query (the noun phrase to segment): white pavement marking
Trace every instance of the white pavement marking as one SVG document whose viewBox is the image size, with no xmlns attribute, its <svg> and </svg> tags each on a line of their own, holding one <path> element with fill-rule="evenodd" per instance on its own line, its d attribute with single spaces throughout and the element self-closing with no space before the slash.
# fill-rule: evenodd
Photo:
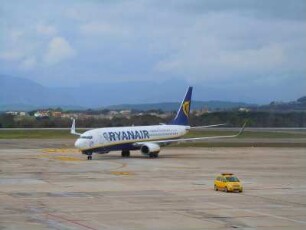
<svg viewBox="0 0 306 230">
<path fill-rule="evenodd" d="M 228 208 L 234 210 L 241 211 L 245 211 L 250 213 L 254 213 L 254 214 L 267 216 L 272 217 L 278 219 L 286 220 L 301 224 L 306 224 L 306 221 L 302 221 L 289 218 L 275 215 L 267 213 L 257 211 L 249 210 L 251 209 L 238 208 L 228 205 L 224 205 L 211 202 L 208 202 L 211 204 L 216 206 Z"/>
</svg>

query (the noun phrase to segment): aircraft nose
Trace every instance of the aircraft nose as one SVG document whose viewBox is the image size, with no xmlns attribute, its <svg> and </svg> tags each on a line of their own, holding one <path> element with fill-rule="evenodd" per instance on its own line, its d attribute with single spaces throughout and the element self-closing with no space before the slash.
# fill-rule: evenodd
<svg viewBox="0 0 306 230">
<path fill-rule="evenodd" d="M 75 145 L 76 148 L 81 148 L 81 140 L 79 139 L 77 139 L 74 145 Z"/>
</svg>

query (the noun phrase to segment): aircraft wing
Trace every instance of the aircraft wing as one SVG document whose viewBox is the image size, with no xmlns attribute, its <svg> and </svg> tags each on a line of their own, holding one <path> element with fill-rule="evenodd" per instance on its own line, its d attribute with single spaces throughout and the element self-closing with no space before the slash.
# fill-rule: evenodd
<svg viewBox="0 0 306 230">
<path fill-rule="evenodd" d="M 198 126 L 190 127 L 190 130 L 193 130 L 205 128 L 216 127 L 226 125 L 226 123 L 221 123 L 223 124 L 218 124 L 203 126 Z"/>
<path fill-rule="evenodd" d="M 154 143 L 162 145 L 165 144 L 163 145 L 174 143 L 179 143 L 190 142 L 202 140 L 218 139 L 227 138 L 234 138 L 239 136 L 240 135 L 241 135 L 245 128 L 246 124 L 246 122 L 245 122 L 238 133 L 233 135 L 221 136 L 212 136 L 206 137 L 188 138 L 184 138 L 172 139 L 156 141 L 152 141 L 152 143 Z M 140 142 L 137 142 L 136 145 L 140 145 L 140 146 L 144 143 Z"/>
</svg>

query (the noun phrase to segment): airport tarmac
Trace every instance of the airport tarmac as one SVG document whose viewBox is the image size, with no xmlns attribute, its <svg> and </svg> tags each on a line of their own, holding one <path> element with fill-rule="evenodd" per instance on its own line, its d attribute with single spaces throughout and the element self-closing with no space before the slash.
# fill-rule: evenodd
<svg viewBox="0 0 306 230">
<path fill-rule="evenodd" d="M 238 148 L 163 148 L 158 159 L 150 159 L 141 155 L 137 150 L 130 158 L 121 158 L 119 151 L 104 155 L 95 155 L 94 160 L 89 161 L 72 147 L 62 148 L 52 148 L 52 144 L 47 142 L 48 148 L 14 148 L 10 145 L 6 148 L 5 143 L 1 143 L 0 156 L 0 229 L 221 229 L 238 228 L 247 229 L 251 228 L 268 229 L 306 229 L 306 148 L 256 148 L 252 147 Z M 213 181 L 216 175 L 222 172 L 234 172 L 244 183 L 244 193 L 231 193 L 217 192 L 213 190 Z M 40 140 L 43 147 L 44 140 Z"/>
</svg>

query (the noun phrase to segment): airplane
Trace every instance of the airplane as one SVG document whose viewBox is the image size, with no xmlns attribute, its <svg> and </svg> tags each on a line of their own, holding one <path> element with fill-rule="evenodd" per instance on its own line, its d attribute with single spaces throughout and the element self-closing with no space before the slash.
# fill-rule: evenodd
<svg viewBox="0 0 306 230">
<path fill-rule="evenodd" d="M 121 157 L 130 157 L 130 151 L 139 149 L 142 154 L 151 158 L 157 158 L 161 149 L 161 146 L 177 143 L 198 141 L 199 140 L 204 140 L 220 138 L 233 138 L 239 136 L 244 130 L 246 123 L 242 126 L 240 131 L 235 135 L 202 137 L 192 138 L 180 138 L 192 129 L 211 127 L 219 126 L 225 124 L 220 124 L 196 127 L 189 127 L 189 119 L 192 91 L 193 87 L 188 87 L 186 94 L 178 110 L 174 119 L 169 124 L 163 124 L 147 126 L 112 127 L 106 128 L 100 128 L 89 130 L 81 134 L 76 132 L 75 118 L 73 120 L 70 133 L 79 136 L 75 143 L 75 147 L 79 149 L 83 154 L 87 155 L 87 160 L 92 160 L 93 153 L 104 154 L 113 151 L 121 151 Z"/>
</svg>

